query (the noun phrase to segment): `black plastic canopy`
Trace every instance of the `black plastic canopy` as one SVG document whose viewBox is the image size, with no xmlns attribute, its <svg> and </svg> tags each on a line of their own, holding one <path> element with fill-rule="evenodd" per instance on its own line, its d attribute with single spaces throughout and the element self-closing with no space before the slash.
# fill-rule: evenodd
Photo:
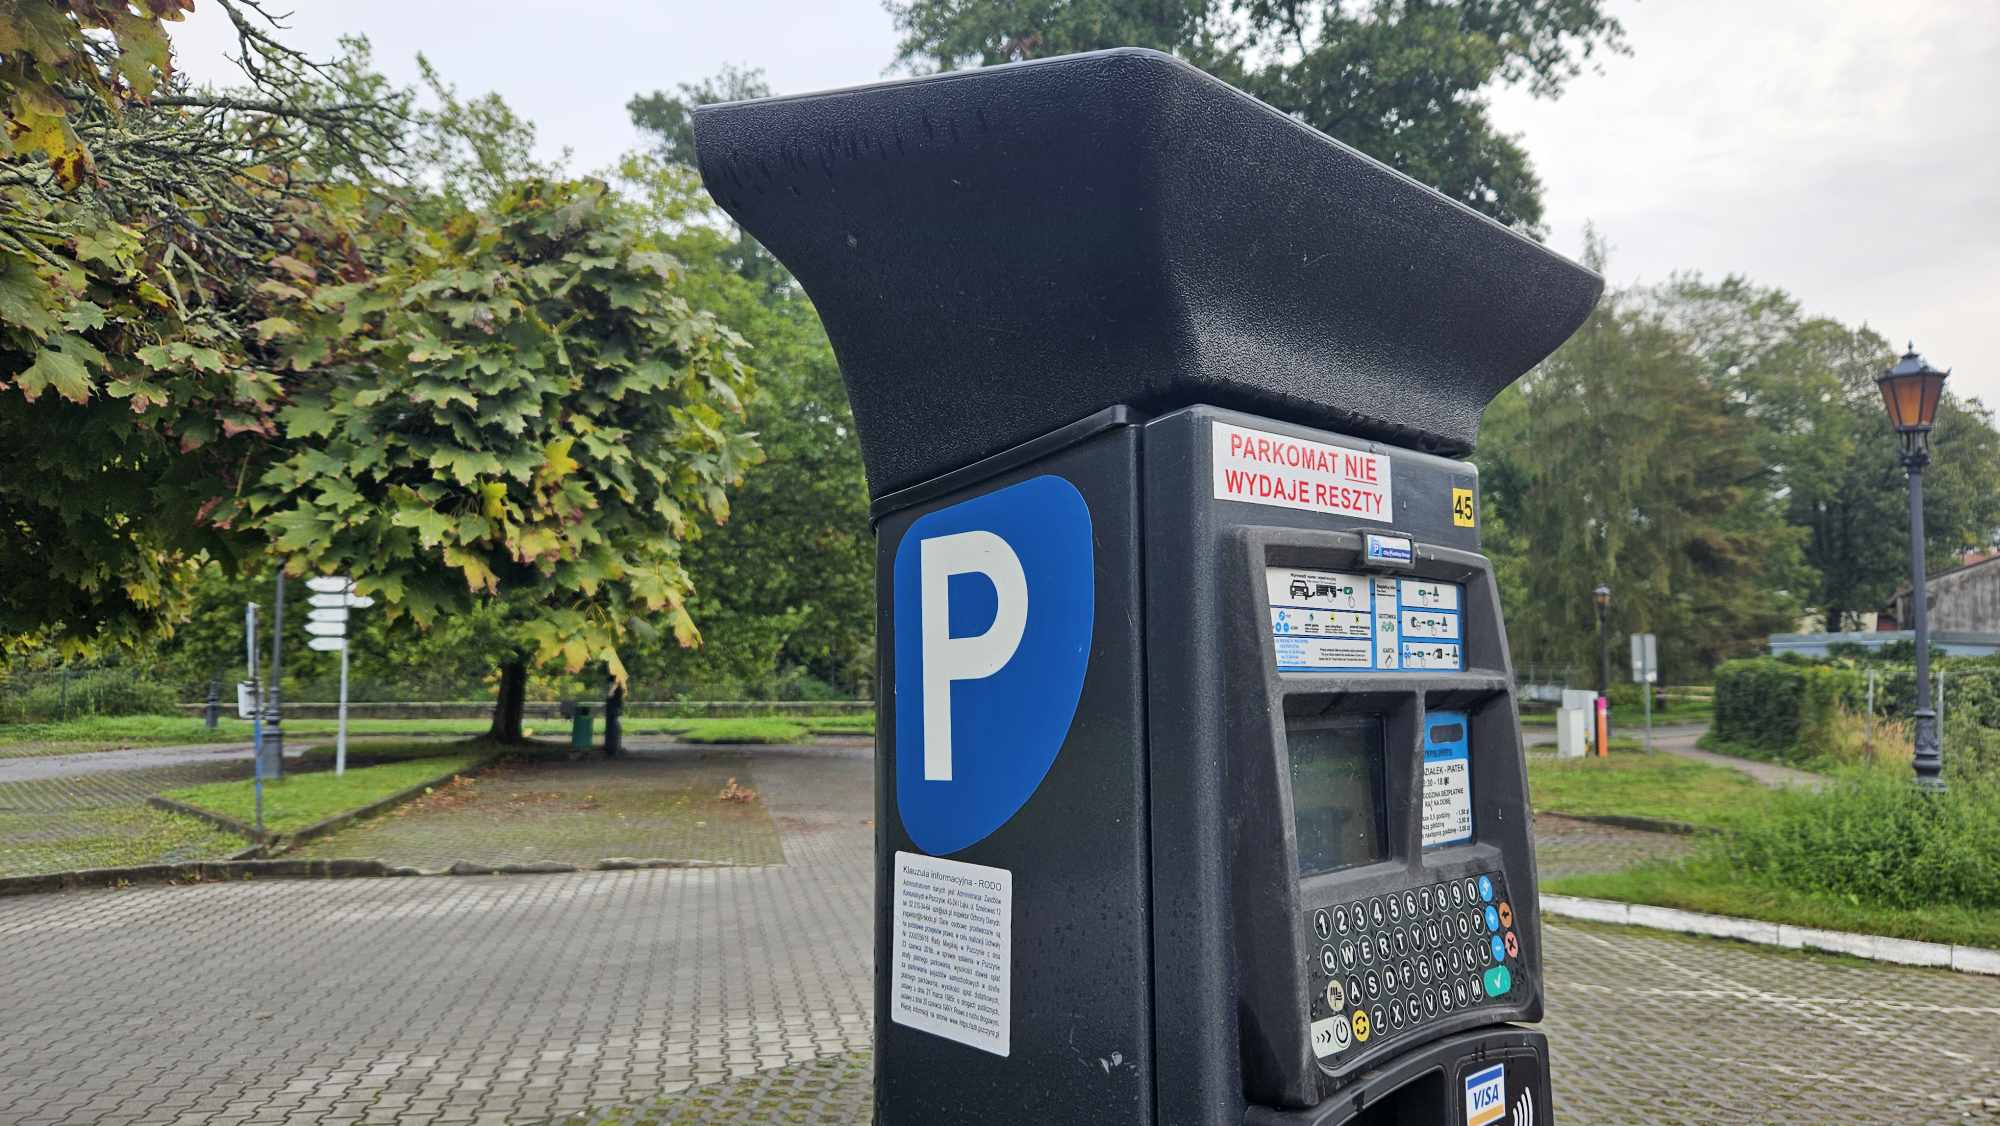
<svg viewBox="0 0 2000 1126">
<path fill-rule="evenodd" d="M 874 497 L 919 484 L 1117 404 L 1153 411 L 1206 402 L 1457 457 L 1471 451 L 1484 405 L 1575 331 L 1603 288 L 1598 276 L 1174 58 L 1130 48 L 801 96 L 701 107 L 694 121 L 702 177 L 721 205 L 794 272 L 818 307 L 843 369 Z"/>
</svg>

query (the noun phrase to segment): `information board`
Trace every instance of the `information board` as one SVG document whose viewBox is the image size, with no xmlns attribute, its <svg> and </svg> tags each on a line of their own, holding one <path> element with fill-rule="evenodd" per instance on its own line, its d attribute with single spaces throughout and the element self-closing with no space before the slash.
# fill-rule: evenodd
<svg viewBox="0 0 2000 1126">
<path fill-rule="evenodd" d="M 1452 671 L 1463 670 L 1463 590 L 1459 584 L 1418 579 L 1352 574 L 1301 568 L 1267 567 L 1266 572 L 1268 606 L 1277 664 L 1281 671 L 1322 672 L 1400 671 L 1405 670 Z"/>
</svg>

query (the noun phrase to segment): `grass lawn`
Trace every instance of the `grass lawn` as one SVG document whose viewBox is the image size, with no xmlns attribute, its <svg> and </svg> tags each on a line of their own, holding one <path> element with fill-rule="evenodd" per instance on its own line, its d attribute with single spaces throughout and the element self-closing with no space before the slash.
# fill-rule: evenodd
<svg viewBox="0 0 2000 1126">
<path fill-rule="evenodd" d="M 1941 904 L 1915 909 L 1901 909 L 1850 902 L 1837 897 L 1743 882 L 1739 874 L 1713 858 L 1700 855 L 1679 864 L 1647 864 L 1615 873 L 1574 875 L 1544 882 L 1544 892 L 1639 903 L 1825 929 L 2000 949 L 2000 909 Z"/>
<path fill-rule="evenodd" d="M 499 749 L 487 744 L 455 744 L 449 748 L 453 753 L 348 770 L 343 777 L 326 772 L 288 774 L 284 780 L 264 786 L 264 825 L 271 832 L 292 832 L 335 815 L 370 804 L 409 787 L 452 771 L 465 769 Z M 206 784 L 165 792 L 166 797 L 249 824 L 255 820 L 254 784 L 248 780 Z"/>
<path fill-rule="evenodd" d="M 680 721 L 686 726 L 674 733 L 685 742 L 707 744 L 798 744 L 812 742 L 811 730 L 803 722 L 771 717 L 742 717 L 690 720 Z"/>
<path fill-rule="evenodd" d="M 1608 758 L 1557 759 L 1539 755 L 1530 755 L 1528 767 L 1531 802 L 1536 812 L 1627 816 L 1679 822 L 1716 829 L 1760 808 L 1766 793 L 1762 786 L 1739 771 L 1659 753 L 1620 749 L 1616 738 Z"/>
<path fill-rule="evenodd" d="M 1676 699 L 1671 708 L 1655 708 L 1652 714 L 1654 727 L 1674 725 L 1704 724 L 1713 722 L 1713 702 L 1706 699 Z M 1645 712 L 1639 704 L 1620 706 L 1614 709 L 1613 718 L 1618 726 L 1628 729 L 1643 730 L 1645 722 Z M 1523 711 L 1520 721 L 1523 728 L 1554 728 L 1556 721 L 1556 711 L 1552 710 Z"/>
<path fill-rule="evenodd" d="M 220 719 L 217 729 L 208 730 L 201 719 L 167 715 L 91 716 L 53 723 L 0 725 L 0 758 L 113 750 L 131 747 L 189 744 L 248 743 L 253 738 L 252 724 L 231 714 Z M 349 736 L 394 735 L 478 735 L 486 733 L 491 723 L 481 716 L 458 719 L 350 719 Z M 288 737 L 330 737 L 338 731 L 336 719 L 288 719 L 283 726 Z"/>
<path fill-rule="evenodd" d="M 0 724 L 0 759 L 185 744 L 250 743 L 253 725 L 229 714 L 211 731 L 200 719 L 172 715 L 88 716 L 60 722 L 32 724 Z M 805 732 L 873 734 L 874 714 L 784 717 L 745 717 L 741 719 L 628 717 L 623 722 L 627 734 L 688 734 L 691 742 L 806 742 Z M 477 737 L 489 731 L 490 721 L 484 717 L 455 718 L 350 719 L 350 737 L 417 735 Z M 778 738 L 741 737 L 724 739 L 706 737 L 714 724 L 784 724 L 786 732 L 795 727 L 802 733 Z M 288 719 L 282 727 L 289 739 L 334 737 L 338 725 L 335 719 Z M 545 738 L 566 740 L 571 727 L 569 719 L 526 719 L 527 733 Z M 602 740 L 603 722 L 601 709 L 593 719 L 594 734 Z"/>
</svg>

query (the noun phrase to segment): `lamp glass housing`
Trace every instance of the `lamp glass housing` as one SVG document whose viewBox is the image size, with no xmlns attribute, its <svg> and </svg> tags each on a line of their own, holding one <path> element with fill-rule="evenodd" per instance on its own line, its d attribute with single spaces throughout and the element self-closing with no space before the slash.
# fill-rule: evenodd
<svg viewBox="0 0 2000 1126">
<path fill-rule="evenodd" d="M 1924 370 L 1911 373 L 1886 373 L 1878 381 L 1887 411 L 1895 430 L 1905 433 L 1932 429 L 1946 374 L 1926 366 Z"/>
</svg>

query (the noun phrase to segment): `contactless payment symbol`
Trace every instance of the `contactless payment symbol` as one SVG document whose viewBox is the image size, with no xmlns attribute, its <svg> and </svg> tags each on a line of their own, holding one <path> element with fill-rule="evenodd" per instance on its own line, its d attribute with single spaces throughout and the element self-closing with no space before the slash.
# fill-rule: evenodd
<svg viewBox="0 0 2000 1126">
<path fill-rule="evenodd" d="M 986 838 L 1026 804 L 1052 766 L 1074 718 L 1088 663 L 1095 605 L 1091 518 L 1084 497 L 1065 479 L 1045 474 L 924 515 L 912 523 L 897 548 L 893 565 L 896 773 L 896 806 L 912 842 L 934 856 L 952 853 Z"/>
</svg>

